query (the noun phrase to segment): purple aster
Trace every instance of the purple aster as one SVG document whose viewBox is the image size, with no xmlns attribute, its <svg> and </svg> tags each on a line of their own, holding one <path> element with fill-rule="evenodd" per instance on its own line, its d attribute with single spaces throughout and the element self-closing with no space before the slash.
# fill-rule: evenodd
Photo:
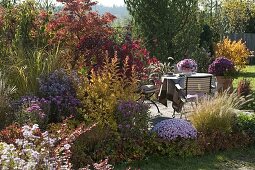
<svg viewBox="0 0 255 170">
<path fill-rule="evenodd" d="M 160 137 L 167 140 L 174 140 L 178 138 L 191 139 L 193 139 L 197 137 L 197 132 L 195 128 L 193 127 L 191 123 L 185 120 L 181 119 L 166 119 L 156 124 L 152 130 L 152 131 L 157 133 L 159 137 Z"/>
</svg>

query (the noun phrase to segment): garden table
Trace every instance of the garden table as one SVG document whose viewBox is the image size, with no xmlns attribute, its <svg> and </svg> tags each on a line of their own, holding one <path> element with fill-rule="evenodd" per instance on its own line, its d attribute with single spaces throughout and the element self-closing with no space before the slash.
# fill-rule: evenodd
<svg viewBox="0 0 255 170">
<path fill-rule="evenodd" d="M 181 96 L 175 86 L 175 84 L 179 84 L 180 86 L 184 88 L 185 85 L 186 75 L 177 74 L 173 74 L 175 75 L 163 76 L 161 77 L 161 81 L 162 83 L 160 89 L 160 91 L 158 97 L 160 103 L 166 106 L 167 106 L 167 100 L 173 101 L 172 102 L 172 108 L 175 110 L 173 111 L 179 112 L 181 111 L 184 104 L 184 101 L 181 100 Z M 212 74 L 206 73 L 195 73 L 187 76 L 196 77 L 201 77 L 208 76 L 213 76 Z"/>
<path fill-rule="evenodd" d="M 175 88 L 175 84 L 180 84 L 184 86 L 185 78 L 186 77 L 181 77 L 177 74 L 173 74 L 175 75 L 167 76 L 162 76 L 161 79 L 162 85 L 161 83 L 160 91 L 158 96 L 159 102 L 166 106 L 167 106 L 167 100 L 173 101 L 172 102 L 172 106 L 175 111 L 180 112 L 184 103 L 181 99 L 179 94 L 178 93 L 177 89 Z"/>
</svg>

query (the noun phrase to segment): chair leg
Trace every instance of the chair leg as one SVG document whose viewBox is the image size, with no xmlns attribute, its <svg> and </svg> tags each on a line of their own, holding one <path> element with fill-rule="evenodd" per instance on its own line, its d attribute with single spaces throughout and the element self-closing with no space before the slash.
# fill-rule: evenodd
<svg viewBox="0 0 255 170">
<path fill-rule="evenodd" d="M 180 113 L 180 117 L 182 120 L 183 113 L 186 118 L 186 113 L 185 104 L 184 104 Z"/>
<path fill-rule="evenodd" d="M 160 113 L 160 111 L 157 105 L 154 101 L 150 99 L 155 93 L 150 93 L 152 94 L 148 94 L 144 95 L 144 99 L 141 101 L 144 102 L 146 100 L 150 101 L 150 102 L 156 106 L 158 113 Z"/>
<path fill-rule="evenodd" d="M 147 101 L 148 99 L 151 103 L 152 101 L 152 105 L 153 103 L 156 107 L 158 111 L 159 114 L 160 112 L 160 111 L 156 103 L 152 100 L 147 98 Z"/>
</svg>

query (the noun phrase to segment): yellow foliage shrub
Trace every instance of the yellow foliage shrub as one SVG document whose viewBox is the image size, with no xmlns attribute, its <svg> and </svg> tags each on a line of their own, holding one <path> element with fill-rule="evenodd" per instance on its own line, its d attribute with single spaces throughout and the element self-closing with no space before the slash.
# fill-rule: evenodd
<svg viewBox="0 0 255 170">
<path fill-rule="evenodd" d="M 102 125 L 106 125 L 116 129 L 116 123 L 114 113 L 119 100 L 129 100 L 134 101 L 139 98 L 137 92 L 136 94 L 138 81 L 137 74 L 132 66 L 131 76 L 129 77 L 126 76 L 126 72 L 128 71 L 128 62 L 127 64 L 128 58 L 123 64 L 122 68 L 119 67 L 120 64 L 116 56 L 112 59 L 106 56 L 104 60 L 104 65 L 98 72 L 92 71 L 90 78 L 89 80 L 85 74 L 83 83 L 80 87 L 78 91 L 78 95 L 82 102 L 83 106 L 82 112 L 86 120 L 92 120 L 93 122 L 97 122 Z"/>
<path fill-rule="evenodd" d="M 237 41 L 232 41 L 228 38 L 225 38 L 224 40 L 216 44 L 216 57 L 223 56 L 229 59 L 234 63 L 238 70 L 245 68 L 245 65 L 249 56 L 250 52 L 247 48 L 245 44 L 241 40 Z"/>
</svg>

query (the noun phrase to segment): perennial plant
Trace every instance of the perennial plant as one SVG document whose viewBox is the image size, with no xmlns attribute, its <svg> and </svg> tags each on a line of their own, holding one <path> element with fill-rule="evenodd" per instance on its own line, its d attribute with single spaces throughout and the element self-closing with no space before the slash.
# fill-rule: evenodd
<svg viewBox="0 0 255 170">
<path fill-rule="evenodd" d="M 168 120 L 164 120 L 158 123 L 153 127 L 152 131 L 156 132 L 158 135 L 160 137 L 167 140 L 172 141 L 170 140 L 175 140 L 179 138 L 190 139 L 195 139 L 197 136 L 197 132 L 195 128 L 193 127 L 191 123 L 186 121 L 187 120 L 179 119 L 166 119 Z"/>
<path fill-rule="evenodd" d="M 75 73 L 68 75 L 65 70 L 61 69 L 60 70 L 56 70 L 48 75 L 48 76 L 41 77 L 39 81 L 40 87 L 39 92 L 40 90 L 40 94 L 50 105 L 50 109 L 48 117 L 49 118 L 49 122 L 58 122 L 62 120 L 71 115 L 77 115 L 77 107 L 80 106 L 80 102 L 77 97 L 76 94 L 76 87 L 79 82 L 78 77 Z"/>
<path fill-rule="evenodd" d="M 149 107 L 147 104 L 141 103 L 134 101 L 120 101 L 117 107 L 116 116 L 118 127 L 119 133 L 120 131 L 121 136 L 125 137 L 138 138 L 143 137 L 144 133 L 148 131 L 149 114 Z"/>
</svg>

